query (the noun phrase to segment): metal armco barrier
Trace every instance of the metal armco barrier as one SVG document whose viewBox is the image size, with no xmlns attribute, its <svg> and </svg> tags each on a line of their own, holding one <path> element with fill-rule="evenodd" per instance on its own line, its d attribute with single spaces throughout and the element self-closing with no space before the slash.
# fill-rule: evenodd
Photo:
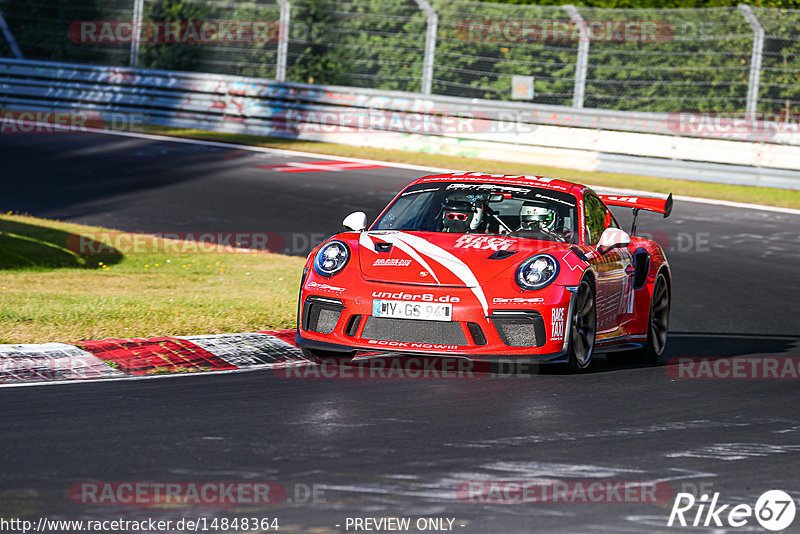
<svg viewBox="0 0 800 534">
<path fill-rule="evenodd" d="M 437 153 L 473 158 L 537 164 L 591 171 L 618 172 L 736 184 L 800 189 L 800 131 L 780 124 L 760 124 L 755 129 L 735 120 L 710 115 L 635 113 L 481 100 L 334 86 L 320 86 L 224 75 L 161 71 L 7 59 L 0 59 L 0 108 L 7 110 L 65 110 L 98 112 L 110 123 L 114 113 L 137 117 L 142 123 L 171 126 Z M 479 167 L 479 163 L 465 163 L 463 167 Z"/>
</svg>

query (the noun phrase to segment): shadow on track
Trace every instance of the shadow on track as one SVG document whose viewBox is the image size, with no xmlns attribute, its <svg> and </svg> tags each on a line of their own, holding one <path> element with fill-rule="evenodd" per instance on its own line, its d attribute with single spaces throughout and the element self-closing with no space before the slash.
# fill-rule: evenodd
<svg viewBox="0 0 800 534">
<path fill-rule="evenodd" d="M 796 353 L 800 356 L 800 334 L 784 334 L 714 333 L 670 332 L 666 350 L 669 359 L 680 357 L 729 357 L 762 354 L 776 354 L 785 353 L 797 349 Z"/>
<path fill-rule="evenodd" d="M 713 359 L 752 356 L 800 355 L 800 335 L 733 333 L 690 332 L 670 332 L 667 342 L 665 364 L 669 365 L 679 358 L 706 358 Z M 605 371 L 629 368 L 648 367 L 628 357 L 623 353 L 613 353 L 607 360 L 604 365 L 595 365 L 594 371 Z"/>
</svg>

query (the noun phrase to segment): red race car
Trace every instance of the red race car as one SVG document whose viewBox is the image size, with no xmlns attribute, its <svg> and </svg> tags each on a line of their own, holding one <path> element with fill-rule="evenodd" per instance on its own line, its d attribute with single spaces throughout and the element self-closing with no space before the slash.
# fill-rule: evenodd
<svg viewBox="0 0 800 534">
<path fill-rule="evenodd" d="M 414 181 L 396 196 L 367 231 L 365 213 L 355 212 L 343 221 L 348 231 L 332 236 L 311 252 L 303 271 L 299 300 L 297 343 L 310 359 L 353 357 L 358 351 L 432 354 L 517 362 L 568 363 L 574 371 L 588 368 L 594 352 L 633 351 L 645 362 L 659 362 L 665 347 L 671 299 L 671 272 L 663 250 L 656 242 L 624 232 L 607 206 L 620 206 L 634 209 L 633 234 L 639 209 L 670 215 L 672 198 L 663 199 L 634 196 L 598 195 L 588 187 L 554 179 L 525 175 L 509 176 L 468 172 L 426 176 Z"/>
</svg>

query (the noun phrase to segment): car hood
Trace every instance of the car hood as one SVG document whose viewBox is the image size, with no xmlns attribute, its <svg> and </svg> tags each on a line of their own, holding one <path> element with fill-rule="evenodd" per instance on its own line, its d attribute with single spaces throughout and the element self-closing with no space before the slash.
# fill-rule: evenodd
<svg viewBox="0 0 800 534">
<path fill-rule="evenodd" d="M 455 234 L 431 232 L 374 231 L 361 233 L 359 237 L 359 260 L 361 271 L 366 279 L 384 282 L 404 283 L 440 286 L 475 287 L 518 265 L 533 254 L 569 247 L 565 244 L 513 237 L 470 234 Z"/>
</svg>

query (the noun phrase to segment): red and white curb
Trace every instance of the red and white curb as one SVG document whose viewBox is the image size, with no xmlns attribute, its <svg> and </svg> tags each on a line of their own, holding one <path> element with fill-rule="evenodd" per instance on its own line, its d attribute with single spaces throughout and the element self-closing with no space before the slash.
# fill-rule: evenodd
<svg viewBox="0 0 800 534">
<path fill-rule="evenodd" d="M 0 384 L 10 384 L 150 376 L 166 374 L 243 370 L 257 368 L 270 368 L 308 363 L 294 343 L 295 330 L 283 330 L 236 334 L 205 335 L 136 339 L 111 339 L 96 341 L 83 341 L 74 343 L 16 344 L 0 345 Z"/>
</svg>

